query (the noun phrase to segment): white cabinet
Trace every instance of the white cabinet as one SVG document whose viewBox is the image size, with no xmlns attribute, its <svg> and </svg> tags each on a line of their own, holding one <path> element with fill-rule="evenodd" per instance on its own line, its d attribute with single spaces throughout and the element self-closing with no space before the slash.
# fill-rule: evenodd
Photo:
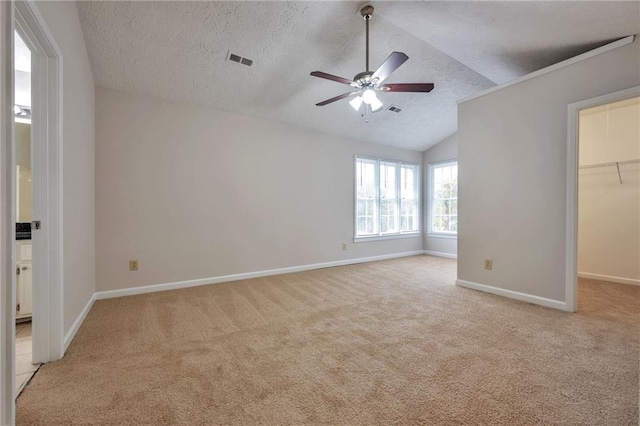
<svg viewBox="0 0 640 426">
<path fill-rule="evenodd" d="M 16 248 L 16 258 L 17 262 L 16 269 L 16 319 L 30 318 L 32 315 L 32 246 L 31 241 L 24 240 L 22 241 L 17 241 Z"/>
<path fill-rule="evenodd" d="M 17 304 L 16 319 L 31 317 L 32 313 L 32 267 L 31 263 L 19 263 L 16 270 L 17 272 Z"/>
</svg>

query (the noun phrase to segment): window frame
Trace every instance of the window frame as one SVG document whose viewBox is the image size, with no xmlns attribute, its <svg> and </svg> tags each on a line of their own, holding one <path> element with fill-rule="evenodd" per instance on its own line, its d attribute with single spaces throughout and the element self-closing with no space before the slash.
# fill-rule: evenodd
<svg viewBox="0 0 640 426">
<path fill-rule="evenodd" d="M 363 155 L 354 155 L 353 178 L 353 212 L 352 216 L 354 221 L 353 240 L 354 243 L 394 239 L 420 237 L 422 234 L 422 191 L 421 164 L 379 157 L 375 157 Z M 374 215 L 378 220 L 377 234 L 365 235 L 360 236 L 357 234 L 358 230 L 358 177 L 357 172 L 358 160 L 372 161 L 376 163 L 375 169 L 376 189 L 377 193 L 375 205 L 377 210 Z M 380 178 L 380 168 L 382 163 L 393 164 L 397 167 L 397 188 L 396 192 L 398 214 L 397 219 L 398 232 L 394 233 L 381 233 L 381 201 Z M 401 231 L 401 174 L 402 166 L 411 166 L 415 171 L 416 220 L 417 224 L 417 230 L 411 231 Z"/>
<path fill-rule="evenodd" d="M 455 239 L 457 239 L 458 232 L 433 231 L 432 224 L 433 197 L 434 177 L 434 172 L 435 168 L 444 167 L 455 165 L 458 166 L 458 159 L 451 159 L 429 163 L 427 165 L 427 189 L 426 212 L 426 233 L 428 237 Z M 458 201 L 459 197 L 456 197 L 456 201 Z"/>
</svg>

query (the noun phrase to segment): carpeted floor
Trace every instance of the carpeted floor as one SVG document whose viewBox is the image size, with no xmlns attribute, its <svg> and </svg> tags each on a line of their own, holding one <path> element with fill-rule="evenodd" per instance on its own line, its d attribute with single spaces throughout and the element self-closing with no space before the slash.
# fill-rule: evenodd
<svg viewBox="0 0 640 426">
<path fill-rule="evenodd" d="M 456 261 L 426 256 L 415 257 L 328 269 L 96 302 L 63 360 L 43 366 L 17 401 L 17 425 L 183 425 L 226 424 L 303 425 L 313 424 L 366 425 L 418 424 L 427 425 L 638 425 L 640 287 L 580 280 L 578 314 L 569 314 L 454 286 Z"/>
</svg>

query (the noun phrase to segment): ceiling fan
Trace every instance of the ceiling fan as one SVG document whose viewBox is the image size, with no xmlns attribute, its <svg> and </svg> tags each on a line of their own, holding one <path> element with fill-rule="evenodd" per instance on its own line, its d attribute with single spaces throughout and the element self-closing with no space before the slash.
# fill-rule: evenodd
<svg viewBox="0 0 640 426">
<path fill-rule="evenodd" d="M 368 5 L 363 7 L 360 12 L 366 22 L 366 71 L 359 73 L 351 80 L 319 71 L 313 71 L 309 75 L 352 86 L 355 90 L 340 95 L 315 104 L 319 106 L 324 106 L 342 99 L 354 97 L 349 104 L 358 112 L 363 104 L 373 112 L 381 111 L 383 104 L 376 95 L 376 91 L 383 92 L 430 92 L 435 86 L 431 83 L 402 83 L 382 84 L 393 72 L 409 59 L 407 55 L 401 52 L 392 52 L 375 72 L 369 71 L 369 24 L 374 10 L 373 6 Z"/>
</svg>

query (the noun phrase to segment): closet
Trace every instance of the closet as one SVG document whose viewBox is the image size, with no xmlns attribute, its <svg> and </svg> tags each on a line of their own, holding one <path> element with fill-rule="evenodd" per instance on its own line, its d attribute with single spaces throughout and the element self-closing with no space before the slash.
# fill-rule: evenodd
<svg viewBox="0 0 640 426">
<path fill-rule="evenodd" d="M 629 284 L 640 284 L 640 98 L 636 97 L 580 111 L 579 121 L 578 262 L 578 276 L 583 278 Z"/>
</svg>

